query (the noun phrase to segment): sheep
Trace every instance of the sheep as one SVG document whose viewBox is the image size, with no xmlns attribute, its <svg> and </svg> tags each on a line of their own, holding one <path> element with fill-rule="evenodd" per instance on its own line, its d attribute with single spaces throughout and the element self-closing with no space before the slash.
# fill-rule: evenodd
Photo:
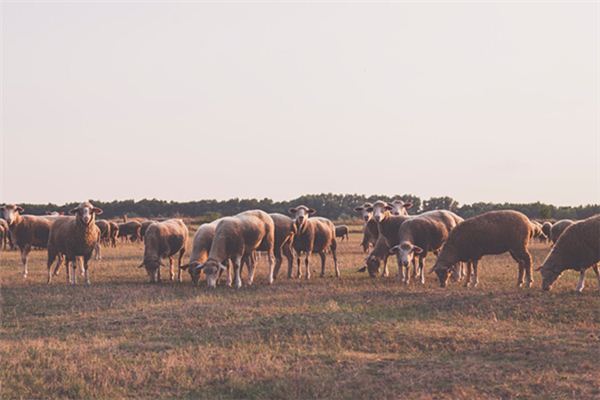
<svg viewBox="0 0 600 400">
<path fill-rule="evenodd" d="M 555 244 L 563 232 L 570 226 L 575 222 L 569 219 L 564 219 L 558 221 L 553 224 L 550 233 L 550 238 L 553 244 Z"/>
<path fill-rule="evenodd" d="M 275 259 L 274 278 L 276 278 L 283 262 L 283 257 L 284 255 L 288 262 L 288 279 L 292 278 L 293 268 L 293 258 L 292 245 L 296 229 L 294 222 L 294 220 L 287 216 L 279 213 L 270 213 L 271 218 L 273 219 L 275 231 L 274 238 L 274 253 Z"/>
<path fill-rule="evenodd" d="M 424 260 L 430 251 L 437 254 L 447 239 L 449 234 L 462 219 L 452 212 L 444 210 L 437 210 L 419 215 L 404 221 L 399 228 L 398 233 L 398 244 L 390 248 L 390 254 L 397 254 L 397 258 L 401 279 L 404 284 L 408 284 L 410 279 L 408 272 L 409 265 L 413 262 L 413 275 L 416 276 L 415 259 L 418 258 L 419 264 L 419 273 L 421 285 L 425 283 L 424 266 Z"/>
<path fill-rule="evenodd" d="M 229 260 L 233 262 L 235 277 L 235 287 L 239 289 L 242 285 L 241 274 L 242 262 L 247 259 L 249 272 L 247 284 L 252 285 L 254 277 L 254 264 L 252 260 L 252 253 L 256 251 L 263 251 L 267 252 L 269 267 L 268 283 L 272 285 L 274 278 L 274 255 L 275 227 L 272 217 L 263 211 L 259 210 L 251 210 L 243 212 L 231 217 L 224 217 L 217 225 L 213 240 L 206 260 L 203 264 L 195 265 L 193 273 L 205 272 L 208 288 L 216 288 L 219 272 L 227 269 L 224 263 Z"/>
<path fill-rule="evenodd" d="M 141 234 L 141 223 L 134 220 L 129 221 L 125 222 L 118 225 L 118 236 L 126 241 L 130 240 L 133 241 L 140 240 L 142 239 Z"/>
<path fill-rule="evenodd" d="M 23 267 L 23 278 L 26 278 L 28 274 L 28 255 L 33 247 L 47 248 L 47 246 L 50 228 L 53 223 L 53 219 L 42 216 L 21 215 L 24 211 L 23 207 L 13 204 L 9 204 L 0 208 L 0 210 L 9 227 L 9 232 L 14 245 L 19 248 Z"/>
<path fill-rule="evenodd" d="M 196 267 L 203 264 L 207 261 L 209 252 L 215 235 L 217 225 L 223 219 L 221 218 L 208 223 L 201 224 L 198 228 L 193 238 L 192 249 L 189 261 L 187 264 L 180 266 L 180 269 L 187 270 L 189 273 L 193 284 L 197 285 L 199 281 L 199 276 L 201 271 L 196 269 Z M 228 278 L 227 285 L 231 286 L 231 275 L 228 270 Z"/>
<path fill-rule="evenodd" d="M 354 208 L 354 210 L 360 213 L 362 218 L 365 223 L 363 227 L 363 239 L 361 243 L 362 248 L 364 253 L 368 251 L 370 246 L 376 244 L 378 237 L 378 227 L 376 222 L 372 218 L 372 203 L 366 202 L 361 206 Z"/>
<path fill-rule="evenodd" d="M 325 277 L 325 271 L 326 251 L 330 250 L 333 258 L 336 277 L 340 278 L 340 273 L 337 262 L 337 253 L 336 255 L 337 244 L 335 236 L 335 228 L 332 222 L 326 218 L 318 217 L 308 217 L 316 212 L 314 209 L 301 205 L 288 210 L 292 214 L 297 231 L 293 241 L 293 247 L 297 254 L 297 264 L 298 268 L 297 277 L 301 279 L 300 259 L 303 252 L 305 255 L 305 278 L 310 280 L 311 272 L 309 266 L 309 258 L 312 253 L 319 253 L 321 260 L 321 277 Z"/>
<path fill-rule="evenodd" d="M 389 254 L 389 247 L 384 237 L 380 237 L 377 241 L 374 247 L 365 260 L 365 265 L 358 270 L 358 272 L 363 272 L 368 271 L 370 278 L 375 278 L 379 273 L 379 269 L 382 262 L 384 262 L 384 270 L 386 270 L 386 265 Z"/>
<path fill-rule="evenodd" d="M 97 220 L 96 225 L 100 231 L 100 235 L 94 252 L 95 260 L 101 260 L 101 244 L 106 245 L 110 242 L 110 224 L 105 220 Z"/>
<path fill-rule="evenodd" d="M 542 225 L 542 231 L 547 239 L 545 240 L 550 240 L 551 234 L 552 223 L 549 221 L 545 221 Z"/>
<path fill-rule="evenodd" d="M 47 284 L 51 283 L 51 265 L 58 256 L 59 259 L 55 271 L 57 271 L 61 261 L 61 255 L 64 255 L 66 270 L 67 281 L 74 285 L 76 282 L 76 276 L 75 271 L 77 266 L 76 259 L 79 256 L 83 258 L 83 267 L 85 282 L 88 286 L 90 283 L 88 268 L 88 263 L 100 237 L 100 230 L 95 223 L 95 216 L 102 214 L 102 210 L 94 206 L 89 201 L 85 201 L 68 212 L 76 216 L 62 216 L 57 218 L 51 226 L 48 239 L 48 258 L 47 262 L 48 276 Z M 74 273 L 70 274 L 69 264 L 72 263 Z"/>
<path fill-rule="evenodd" d="M 345 225 L 341 225 L 339 226 L 335 226 L 335 232 L 336 238 L 341 238 L 341 240 L 345 240 L 343 239 L 349 240 L 349 227 Z"/>
<path fill-rule="evenodd" d="M 546 291 L 551 290 L 554 283 L 565 270 L 570 269 L 579 271 L 580 277 L 575 291 L 580 292 L 584 289 L 585 272 L 590 266 L 595 273 L 600 287 L 600 272 L 597 264 L 600 260 L 600 214 L 572 224 L 565 229 L 544 261 L 542 265 L 537 270 L 541 271 L 542 279 L 542 289 Z"/>
<path fill-rule="evenodd" d="M 117 240 L 119 236 L 119 226 L 116 222 L 112 221 L 109 221 L 110 229 L 110 243 L 113 248 L 115 248 L 117 244 Z"/>
<path fill-rule="evenodd" d="M 544 233 L 542 228 L 542 224 L 537 221 L 533 220 L 530 221 L 532 228 L 532 235 L 531 239 L 536 239 L 541 242 L 545 242 L 547 238 Z"/>
<path fill-rule="evenodd" d="M 468 287 L 471 280 L 471 269 L 473 273 L 473 287 L 478 286 L 478 263 L 483 255 L 495 255 L 509 252 L 519 266 L 518 287 L 523 286 L 523 274 L 525 273 L 527 281 L 526 286 L 531 287 L 532 281 L 531 256 L 528 250 L 528 246 L 531 235 L 531 225 L 528 218 L 522 213 L 511 210 L 501 210 L 484 213 L 466 220 L 455 227 L 450 234 L 435 263 L 430 272 L 436 272 L 441 288 L 446 286 L 449 273 L 453 265 L 459 262 L 468 262 L 467 269 L 467 276 L 464 286 Z"/>
<path fill-rule="evenodd" d="M 181 282 L 181 261 L 187 249 L 187 239 L 189 234 L 188 229 L 181 219 L 170 219 L 160 222 L 154 222 L 148 226 L 144 239 L 144 254 L 142 263 L 137 268 L 145 267 L 147 273 L 149 277 L 150 283 L 156 283 L 161 281 L 160 272 L 160 267 L 163 266 L 161 259 L 169 258 L 169 264 L 170 280 L 174 281 L 174 263 L 173 256 L 178 254 L 177 275 L 178 282 Z"/>
</svg>

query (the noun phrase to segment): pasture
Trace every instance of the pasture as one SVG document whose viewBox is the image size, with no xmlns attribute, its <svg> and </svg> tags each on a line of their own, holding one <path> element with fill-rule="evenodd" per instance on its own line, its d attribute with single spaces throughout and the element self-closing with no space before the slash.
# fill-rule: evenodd
<svg viewBox="0 0 600 400">
<path fill-rule="evenodd" d="M 455 283 L 441 290 L 434 275 L 428 275 L 425 286 L 412 282 L 407 288 L 397 282 L 395 261 L 390 258 L 392 277 L 375 279 L 356 272 L 364 257 L 359 246 L 361 235 L 354 233 L 338 247 L 342 280 L 334 279 L 332 260 L 328 256 L 327 278 L 318 278 L 319 256 L 312 256 L 313 280 L 287 280 L 285 263 L 273 287 L 266 285 L 266 261 L 261 258 L 254 286 L 237 290 L 222 286 L 212 291 L 191 285 L 186 271 L 183 283 L 148 284 L 145 270 L 136 268 L 142 258 L 143 244 L 121 244 L 115 249 L 103 248 L 103 260 L 91 262 L 91 287 L 84 286 L 79 275 L 77 287 L 68 287 L 63 268 L 50 286 L 46 284 L 46 251 L 31 252 L 29 279 L 22 280 L 18 252 L 0 252 L 1 311 L 0 350 L 0 398 L 250 398 L 262 399 L 283 398 L 425 398 L 600 398 L 600 300 L 597 281 L 590 270 L 584 294 L 574 293 L 577 273 L 567 271 L 550 294 L 540 291 L 540 273 L 535 273 L 534 289 L 516 289 L 517 266 L 509 256 L 484 257 L 480 269 L 480 287 L 467 289 Z M 536 243 L 531 246 L 535 266 L 539 266 L 550 246 Z M 426 265 L 430 267 L 435 258 L 432 254 Z"/>
</svg>

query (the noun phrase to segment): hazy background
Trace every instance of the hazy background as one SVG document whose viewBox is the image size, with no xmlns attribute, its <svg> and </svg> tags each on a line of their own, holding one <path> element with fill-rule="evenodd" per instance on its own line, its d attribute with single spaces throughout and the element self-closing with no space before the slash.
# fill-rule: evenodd
<svg viewBox="0 0 600 400">
<path fill-rule="evenodd" d="M 2 3 L 2 109 L 0 202 L 66 202 L 92 198 L 104 200 L 147 197 L 171 200 L 242 197 L 286 199 L 307 193 L 411 193 L 423 197 L 449 195 L 463 203 L 478 201 L 544 202 L 571 205 L 600 201 L 599 3 L 553 3 L 514 4 L 409 4 L 188 4 L 132 3 L 126 4 Z"/>
</svg>

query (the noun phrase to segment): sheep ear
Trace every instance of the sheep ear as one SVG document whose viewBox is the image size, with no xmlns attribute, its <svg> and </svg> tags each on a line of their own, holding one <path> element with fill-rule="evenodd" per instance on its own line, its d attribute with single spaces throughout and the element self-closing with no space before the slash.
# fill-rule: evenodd
<svg viewBox="0 0 600 400">
<path fill-rule="evenodd" d="M 16 209 L 19 213 L 23 213 L 24 212 L 24 208 L 20 206 L 17 206 Z"/>
<path fill-rule="evenodd" d="M 296 208 L 289 208 L 288 212 L 291 214 L 295 214 L 297 210 Z"/>
<path fill-rule="evenodd" d="M 399 245 L 397 245 L 393 246 L 393 247 L 389 249 L 389 253 L 392 254 L 394 254 L 400 250 L 400 249 Z"/>
<path fill-rule="evenodd" d="M 308 214 L 311 215 L 315 214 L 316 212 L 316 210 L 311 208 L 308 209 Z"/>
<path fill-rule="evenodd" d="M 204 268 L 204 264 L 199 264 L 195 266 L 194 269 L 195 272 L 199 272 Z"/>
<path fill-rule="evenodd" d="M 360 206 L 361 207 L 356 207 L 355 206 L 354 211 L 360 212 L 364 210 L 364 207 Z"/>
<path fill-rule="evenodd" d="M 99 208 L 95 207 L 94 206 L 93 211 L 94 213 L 98 215 L 102 214 L 103 212 L 103 210 Z"/>
<path fill-rule="evenodd" d="M 413 246 L 413 252 L 416 254 L 421 254 L 423 251 L 423 249 L 418 246 Z"/>
<path fill-rule="evenodd" d="M 365 266 L 361 267 L 361 268 L 356 271 L 358 272 L 362 272 L 360 273 L 365 272 L 366 272 L 367 268 L 368 267 Z"/>
</svg>

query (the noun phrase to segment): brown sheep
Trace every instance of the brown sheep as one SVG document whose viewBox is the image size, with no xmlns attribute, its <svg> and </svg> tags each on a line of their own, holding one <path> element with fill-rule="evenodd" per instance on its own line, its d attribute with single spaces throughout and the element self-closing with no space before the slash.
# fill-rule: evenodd
<svg viewBox="0 0 600 400">
<path fill-rule="evenodd" d="M 114 249 L 117 245 L 117 240 L 119 236 L 119 226 L 116 222 L 112 221 L 109 221 L 110 229 L 110 244 Z"/>
<path fill-rule="evenodd" d="M 242 284 L 241 275 L 242 262 L 246 260 L 249 270 L 248 285 L 252 285 L 254 277 L 253 253 L 257 251 L 267 252 L 269 267 L 268 283 L 272 285 L 274 278 L 274 255 L 275 229 L 272 217 L 260 210 L 250 210 L 231 217 L 224 217 L 217 225 L 213 241 L 206 262 L 194 267 L 194 273 L 205 272 L 208 288 L 215 288 L 220 271 L 224 271 L 228 268 L 223 264 L 230 260 L 233 264 L 236 288 L 240 288 Z"/>
<path fill-rule="evenodd" d="M 354 210 L 360 213 L 362 218 L 364 222 L 363 231 L 363 238 L 361 244 L 364 253 L 367 253 L 370 247 L 371 246 L 375 246 L 378 238 L 378 227 L 376 222 L 372 218 L 372 203 L 366 201 L 362 206 L 356 207 Z"/>
<path fill-rule="evenodd" d="M 542 225 L 542 231 L 547 239 L 545 240 L 550 240 L 551 236 L 551 234 L 552 222 L 548 221 L 545 221 Z"/>
<path fill-rule="evenodd" d="M 273 220 L 275 229 L 274 244 L 275 267 L 274 268 L 274 278 L 276 278 L 283 262 L 284 255 L 288 262 L 288 279 L 292 278 L 293 266 L 293 249 L 292 245 L 296 229 L 294 222 L 294 220 L 287 216 L 279 213 L 271 213 L 270 215 Z"/>
<path fill-rule="evenodd" d="M 466 220 L 457 226 L 450 234 L 431 271 L 437 273 L 441 288 L 446 286 L 449 273 L 454 265 L 459 262 L 467 262 L 467 278 L 465 282 L 465 286 L 469 285 L 471 278 L 471 268 L 473 272 L 473 288 L 478 285 L 478 262 L 485 255 L 495 255 L 509 252 L 519 265 L 518 286 L 521 287 L 523 283 L 523 277 L 525 273 L 527 280 L 526 284 L 529 288 L 533 281 L 531 271 L 531 256 L 527 248 L 531 234 L 531 225 L 528 218 L 522 213 L 511 210 L 501 210 L 484 213 Z"/>
<path fill-rule="evenodd" d="M 563 232 L 570 226 L 575 222 L 569 219 L 564 219 L 558 221 L 553 224 L 550 233 L 550 238 L 553 244 L 555 244 Z"/>
<path fill-rule="evenodd" d="M 415 264 L 415 259 L 418 258 L 419 263 L 418 267 L 421 285 L 425 283 L 424 268 L 424 261 L 429 252 L 437 253 L 446 241 L 450 233 L 463 219 L 451 212 L 444 210 L 436 210 L 419 215 L 404 221 L 401 225 L 398 231 L 398 244 L 390 248 L 390 254 L 396 253 L 399 269 L 403 271 L 400 275 L 403 283 L 408 284 L 410 280 L 408 269 L 411 263 Z M 413 268 L 413 275 L 416 275 L 417 268 Z"/>
<path fill-rule="evenodd" d="M 95 250 L 95 260 L 101 260 L 101 245 L 108 245 L 110 242 L 110 224 L 105 220 L 97 220 L 96 225 L 100 231 L 100 236 L 97 244 Z"/>
<path fill-rule="evenodd" d="M 174 281 L 174 263 L 173 256 L 178 254 L 177 279 L 181 283 L 181 261 L 186 251 L 186 246 L 189 233 L 187 228 L 181 219 L 169 219 L 164 221 L 154 223 L 149 225 L 144 238 L 144 257 L 142 262 L 137 268 L 145 267 L 151 283 L 156 283 L 161 281 L 160 272 L 160 267 L 163 266 L 162 259 L 169 258 L 170 281 Z"/>
<path fill-rule="evenodd" d="M 339 226 L 335 226 L 335 232 L 336 238 L 341 238 L 341 240 L 344 240 L 345 237 L 346 241 L 349 240 L 349 227 L 345 225 L 341 225 Z"/>
<path fill-rule="evenodd" d="M 542 276 L 542 286 L 543 290 L 550 290 L 554 283 L 563 272 L 568 269 L 572 269 L 580 272 L 580 277 L 576 289 L 580 293 L 584 287 L 585 272 L 590 266 L 594 270 L 600 288 L 600 272 L 597 264 L 600 260 L 600 215 L 596 215 L 570 225 L 562 233 L 540 268 Z"/>
<path fill-rule="evenodd" d="M 326 251 L 330 250 L 333 258 L 336 277 L 340 278 L 340 273 L 337 262 L 337 256 L 336 252 L 337 246 L 335 235 L 335 228 L 332 222 L 326 218 L 316 217 L 308 217 L 317 211 L 302 205 L 289 209 L 290 214 L 292 214 L 297 231 L 293 241 L 293 247 L 297 254 L 297 267 L 298 265 L 297 277 L 301 279 L 300 258 L 303 253 L 305 256 L 305 278 L 310 279 L 311 273 L 309 265 L 309 258 L 312 253 L 319 253 L 321 260 L 321 277 L 325 277 L 325 271 Z"/>
<path fill-rule="evenodd" d="M 146 220 L 141 222 L 140 236 L 142 240 L 144 239 L 146 231 L 151 224 L 155 222 L 156 221 L 150 220 Z"/>
<path fill-rule="evenodd" d="M 540 242 L 544 242 L 548 239 L 547 238 L 544 233 L 542 228 L 542 224 L 537 221 L 533 220 L 530 221 L 530 222 L 532 226 L 532 235 L 531 239 L 536 239 Z"/>
<path fill-rule="evenodd" d="M 386 263 L 389 255 L 389 247 L 384 237 L 380 237 L 377 241 L 374 247 L 365 260 L 365 266 L 361 267 L 357 272 L 363 272 L 367 271 L 371 278 L 375 278 L 379 273 L 380 266 L 382 262 Z M 386 268 L 384 265 L 384 271 Z"/>
<path fill-rule="evenodd" d="M 83 257 L 83 268 L 86 285 L 90 284 L 88 269 L 88 263 L 99 239 L 100 235 L 100 231 L 95 222 L 96 215 L 102 214 L 102 210 L 94 206 L 88 201 L 69 211 L 76 216 L 58 217 L 51 226 L 48 241 L 48 259 L 47 263 L 48 275 L 47 283 L 51 283 L 51 265 L 58 256 L 59 259 L 55 271 L 57 271 L 60 264 L 60 256 L 64 255 L 66 266 L 66 274 L 68 283 L 76 284 L 76 275 L 75 271 L 77 266 L 76 257 Z M 68 267 L 71 262 L 73 270 L 71 275 Z"/>
<path fill-rule="evenodd" d="M 28 274 L 28 255 L 33 247 L 45 248 L 47 247 L 50 228 L 55 219 L 50 218 L 43 216 L 21 215 L 24 211 L 22 207 L 13 204 L 9 204 L 0 208 L 4 218 L 9 226 L 10 235 L 13 240 L 15 245 L 19 248 L 23 267 L 23 277 L 26 278 Z"/>
<path fill-rule="evenodd" d="M 118 237 L 122 238 L 126 241 L 130 240 L 133 242 L 137 240 L 142 240 L 141 233 L 141 223 L 134 220 L 129 221 L 125 222 L 118 225 Z"/>
</svg>

